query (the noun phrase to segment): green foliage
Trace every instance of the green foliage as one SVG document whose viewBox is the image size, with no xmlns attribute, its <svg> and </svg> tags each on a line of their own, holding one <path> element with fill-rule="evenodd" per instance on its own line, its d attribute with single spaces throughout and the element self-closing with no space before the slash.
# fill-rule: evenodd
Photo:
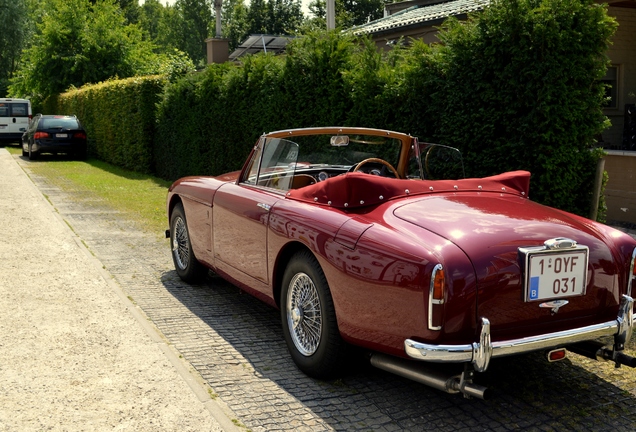
<svg viewBox="0 0 636 432">
<path fill-rule="evenodd" d="M 245 4 L 245 0 L 223 0 L 222 19 L 222 36 L 229 40 L 229 49 L 231 53 L 245 40 L 249 30 L 248 17 L 248 8 Z"/>
<path fill-rule="evenodd" d="M 157 67 L 159 74 L 165 75 L 170 82 L 173 82 L 182 77 L 195 71 L 195 65 L 187 54 L 175 49 L 174 49 L 172 53 L 160 56 L 160 64 L 158 68 Z"/>
<path fill-rule="evenodd" d="M 248 36 L 255 34 L 288 35 L 297 32 L 302 26 L 304 19 L 300 0 L 252 0 L 246 14 L 244 32 L 240 42 Z"/>
<path fill-rule="evenodd" d="M 604 75 L 608 62 L 605 53 L 617 23 L 606 14 L 606 5 L 598 5 L 589 0 L 497 0 L 478 17 L 463 23 L 448 19 L 440 36 L 445 46 L 439 49 L 438 88 L 431 101 L 441 117 L 435 139 L 460 148 L 464 154 L 468 176 L 484 176 L 505 170 L 524 169 L 532 171 L 531 196 L 537 201 L 581 214 L 588 213 L 597 156 L 589 150 L 594 144 L 593 137 L 607 127 L 608 121 L 602 113 L 604 89 L 598 80 Z"/>
<path fill-rule="evenodd" d="M 158 110 L 158 130 L 156 142 L 157 174 L 163 178 L 175 179 L 181 176 L 199 174 L 216 174 L 239 169 L 261 133 L 284 128 L 318 126 L 329 124 L 342 124 L 351 105 L 342 69 L 348 67 L 355 46 L 352 38 L 333 32 L 314 34 L 292 41 L 284 58 L 265 54 L 248 57 L 242 66 L 226 65 L 212 65 L 202 74 L 187 77 L 168 87 Z"/>
<path fill-rule="evenodd" d="M 284 127 L 303 127 L 344 124 L 351 105 L 351 96 L 344 77 L 355 65 L 353 59 L 356 47 L 355 41 L 352 37 L 333 32 L 316 32 L 294 40 L 288 45 L 284 71 L 280 85 L 286 95 L 285 103 L 288 108 L 283 114 Z"/>
<path fill-rule="evenodd" d="M 177 0 L 175 4 L 175 9 L 179 14 L 182 21 L 180 26 L 175 29 L 177 32 L 178 42 L 176 47 L 180 50 L 188 54 L 195 64 L 203 66 L 206 62 L 206 58 L 207 54 L 205 40 L 213 34 L 214 23 L 213 10 L 213 0 Z"/>
<path fill-rule="evenodd" d="M 126 169 L 149 174 L 154 167 L 153 146 L 155 134 L 156 106 L 166 81 L 162 76 L 146 76 L 112 81 L 86 86 L 78 90 L 72 90 L 59 96 L 58 101 L 54 101 L 56 114 L 76 114 L 86 129 L 89 140 L 89 151 L 101 160 Z"/>
<path fill-rule="evenodd" d="M 126 19 L 117 5 L 111 0 L 100 0 L 92 4 L 87 0 L 46 0 L 41 5 L 44 11 L 32 44 L 23 54 L 21 65 L 11 82 L 10 93 L 16 96 L 31 96 L 36 103 L 53 94 L 62 92 L 72 86 L 78 87 L 86 83 L 94 83 L 113 77 L 127 77 L 135 75 L 156 72 L 151 66 L 159 63 L 153 54 L 151 45 L 142 40 L 142 34 L 138 27 L 126 24 Z"/>
<path fill-rule="evenodd" d="M 363 24 L 371 20 L 382 18 L 384 10 L 385 0 L 335 0 L 335 12 L 336 26 L 340 28 L 350 28 L 350 27 Z M 326 26 L 326 0 L 315 0 L 310 3 L 309 8 L 314 18 L 312 18 L 324 27 Z"/>
<path fill-rule="evenodd" d="M 120 127 L 122 107 L 134 114 L 137 105 L 146 103 L 146 114 L 133 122 L 148 127 L 163 80 L 149 86 L 148 95 L 131 97 L 136 87 L 108 83 L 102 95 L 89 96 L 91 89 L 83 89 L 72 97 L 80 101 L 91 99 L 90 106 L 121 114 L 103 122 L 95 110 L 86 112 L 99 143 L 94 149 L 101 157 L 121 166 L 138 165 L 170 180 L 187 175 L 215 175 L 238 169 L 261 133 L 286 128 L 341 125 L 374 127 L 401 130 L 428 141 L 459 147 L 464 153 L 467 176 L 485 176 L 509 170 L 526 169 L 532 172 L 531 197 L 537 201 L 583 215 L 588 215 L 596 165 L 601 153 L 593 150 L 594 137 L 608 125 L 602 113 L 603 87 L 599 82 L 607 65 L 605 52 L 616 25 L 607 15 L 605 6 L 578 0 L 497 0 L 484 12 L 466 22 L 448 21 L 439 35 L 444 45 L 428 46 L 419 41 L 386 54 L 378 53 L 373 43 L 338 32 L 314 32 L 290 42 L 285 56 L 259 55 L 246 58 L 243 64 L 210 65 L 203 73 L 185 75 L 166 86 L 157 106 L 153 152 L 146 139 L 154 132 L 149 128 L 139 137 L 126 125 L 122 135 L 108 127 Z M 140 143 L 141 153 L 132 152 L 126 143 Z"/>
<path fill-rule="evenodd" d="M 7 93 L 10 78 L 12 77 L 18 65 L 20 55 L 21 51 L 25 44 L 28 31 L 28 26 L 27 5 L 25 0 L 0 0 L 0 21 L 2 24 L 2 29 L 0 32 L 0 97 L 4 97 Z"/>
</svg>

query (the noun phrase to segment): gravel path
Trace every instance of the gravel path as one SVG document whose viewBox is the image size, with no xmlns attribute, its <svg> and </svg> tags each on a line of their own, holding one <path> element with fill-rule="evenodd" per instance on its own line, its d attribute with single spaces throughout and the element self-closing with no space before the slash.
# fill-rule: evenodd
<svg viewBox="0 0 636 432">
<path fill-rule="evenodd" d="M 198 381 L 144 316 L 130 301 L 49 204 L 5 149 L 0 149 L 0 214 L 2 218 L 2 234 L 0 238 L 0 387 L 0 431 L 57 430 L 222 431 L 219 421 L 231 424 Z"/>
</svg>

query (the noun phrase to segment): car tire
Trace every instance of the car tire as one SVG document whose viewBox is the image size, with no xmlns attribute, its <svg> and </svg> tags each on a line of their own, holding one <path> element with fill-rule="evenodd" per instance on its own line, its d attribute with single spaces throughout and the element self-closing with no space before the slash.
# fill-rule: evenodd
<svg viewBox="0 0 636 432">
<path fill-rule="evenodd" d="M 36 160 L 38 156 L 38 153 L 33 151 L 32 152 L 32 147 L 33 146 L 29 145 L 28 152 L 28 156 L 29 160 Z"/>
<path fill-rule="evenodd" d="M 170 241 L 174 265 L 177 273 L 181 279 L 187 282 L 196 282 L 201 280 L 207 274 L 207 270 L 195 257 L 190 239 L 185 213 L 182 204 L 178 203 L 174 208 L 171 214 L 170 221 Z"/>
<path fill-rule="evenodd" d="M 293 256 L 287 266 L 283 277 L 280 302 L 281 318 L 285 340 L 292 358 L 299 369 L 309 376 L 320 379 L 328 379 L 336 377 L 342 370 L 345 364 L 347 345 L 341 338 L 338 327 L 333 302 L 325 276 L 315 257 L 308 251 L 302 251 Z"/>
</svg>

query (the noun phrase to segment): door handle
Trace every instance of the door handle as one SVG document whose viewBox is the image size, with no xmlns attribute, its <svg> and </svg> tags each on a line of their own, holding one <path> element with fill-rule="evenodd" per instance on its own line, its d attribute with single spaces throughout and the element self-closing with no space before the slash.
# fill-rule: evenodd
<svg viewBox="0 0 636 432">
<path fill-rule="evenodd" d="M 263 203 L 258 203 L 257 206 L 269 212 L 271 208 L 271 205 L 270 205 Z"/>
</svg>

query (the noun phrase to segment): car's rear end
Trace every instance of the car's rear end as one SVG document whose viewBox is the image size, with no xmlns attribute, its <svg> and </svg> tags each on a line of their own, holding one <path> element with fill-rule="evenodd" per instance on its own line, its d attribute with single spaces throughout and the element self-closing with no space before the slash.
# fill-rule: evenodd
<svg viewBox="0 0 636 432">
<path fill-rule="evenodd" d="M 22 136 L 28 127 L 32 114 L 30 101 L 25 99 L 20 99 L 0 98 L 0 142 L 4 142 L 8 143 L 13 142 L 19 143 Z"/>
<path fill-rule="evenodd" d="M 81 159 L 85 159 L 87 155 L 87 135 L 76 116 L 48 115 L 41 118 L 33 135 L 31 147 L 31 153 L 41 154 L 42 153 L 66 153 Z"/>
<path fill-rule="evenodd" d="M 474 298 L 475 321 L 472 334 L 465 334 L 449 345 L 416 337 L 405 340 L 405 350 L 411 358 L 431 362 L 466 363 L 471 370 L 482 371 L 487 369 L 492 358 L 541 350 L 552 351 L 550 360 L 564 358 L 566 348 L 589 357 L 609 360 L 634 367 L 636 360 L 622 353 L 624 346 L 631 336 L 633 324 L 633 296 L 634 262 L 636 242 L 630 236 L 606 226 L 535 203 L 522 196 L 512 194 L 481 191 L 432 195 L 397 208 L 393 213 L 397 218 L 443 237 L 463 251 L 473 264 L 476 284 L 471 287 L 474 292 L 462 293 L 452 289 L 463 284 L 453 279 L 452 263 L 440 262 L 431 278 L 428 295 L 429 313 L 437 320 L 429 325 L 428 332 L 444 332 L 451 324 L 437 317 L 457 316 L 457 303 L 465 308 L 465 298 Z M 607 348 L 594 341 L 604 336 L 614 338 Z"/>
</svg>

